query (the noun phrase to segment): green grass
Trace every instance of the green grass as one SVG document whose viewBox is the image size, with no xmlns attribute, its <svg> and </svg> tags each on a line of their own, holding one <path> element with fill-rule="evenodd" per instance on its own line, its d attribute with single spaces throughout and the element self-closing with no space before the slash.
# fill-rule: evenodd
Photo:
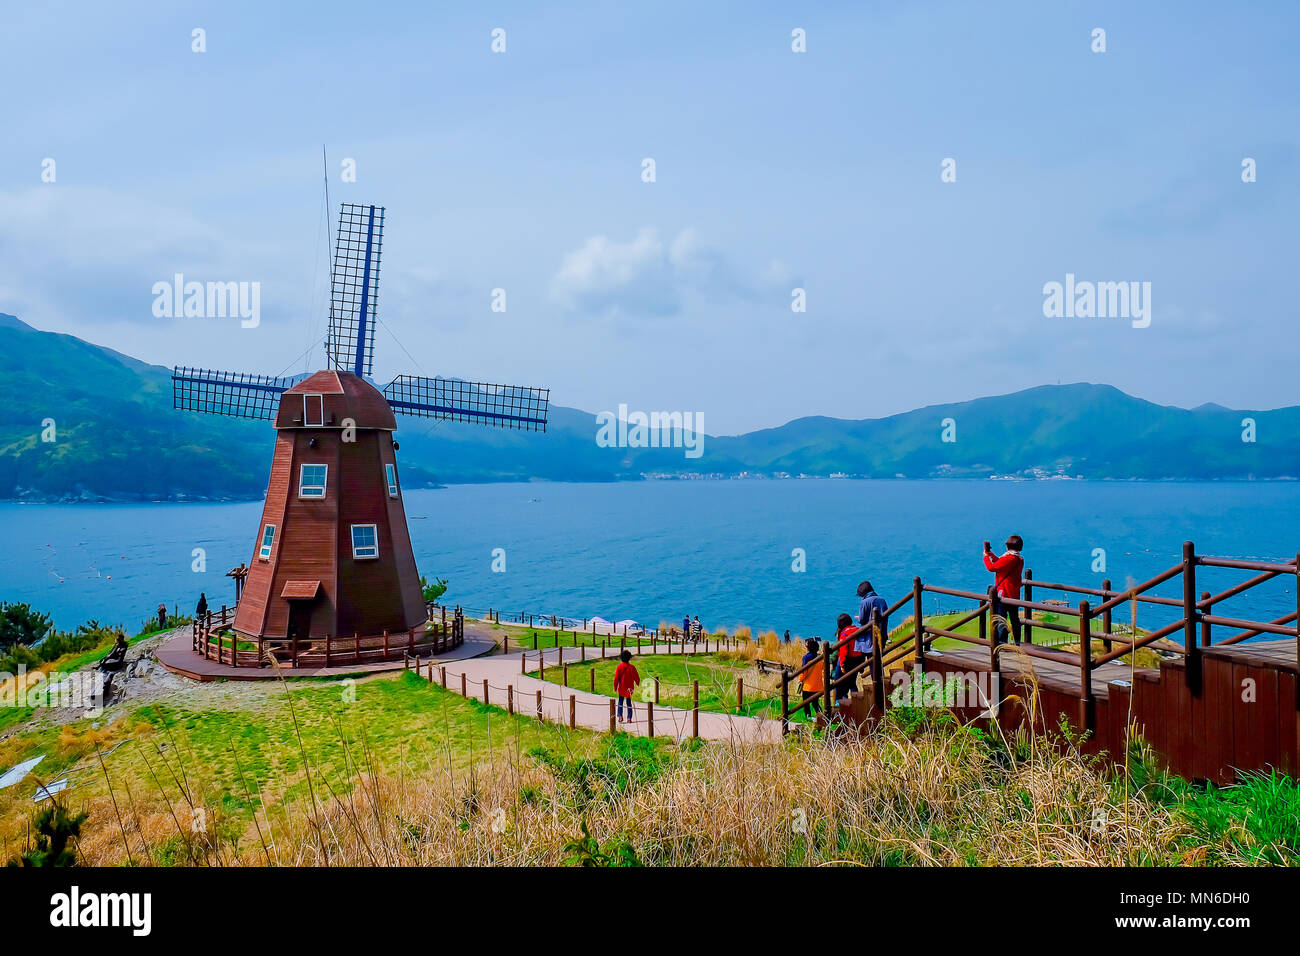
<svg viewBox="0 0 1300 956">
<path fill-rule="evenodd" d="M 318 788 L 349 791 L 360 767 L 372 762 L 383 771 L 419 770 L 435 765 L 462 771 L 541 753 L 563 754 L 572 761 L 603 754 L 609 738 L 489 707 L 428 682 L 409 672 L 358 682 L 330 680 L 293 681 L 286 690 L 278 683 L 265 685 L 266 699 L 246 703 L 245 709 L 187 708 L 158 703 L 139 708 L 109 727 L 89 719 L 20 733 L 0 744 L 0 769 L 41 753 L 46 756 L 37 769 L 40 780 L 51 780 L 74 768 L 94 793 L 105 788 L 94 754 L 128 738 L 133 739 L 108 759 L 115 785 L 141 793 L 156 788 L 154 772 L 174 797 L 173 771 L 181 779 L 212 781 L 205 798 L 219 802 L 226 812 L 251 820 L 251 808 L 239 777 L 241 770 L 254 794 L 266 789 L 282 792 L 288 800 L 307 799 L 304 753 Z M 35 782 L 31 779 L 0 794 L 0 835 L 13 839 L 26 818 Z"/>
<path fill-rule="evenodd" d="M 711 654 L 682 656 L 661 655 L 632 658 L 643 682 L 634 693 L 634 701 L 647 700 L 646 688 L 652 689 L 647 699 L 653 700 L 653 679 L 659 677 L 659 701 L 661 705 L 689 709 L 693 706 L 693 681 L 699 681 L 701 711 L 780 719 L 780 682 L 776 675 L 761 675 L 752 664 Z M 569 687 L 590 691 L 591 672 L 596 674 L 596 693 L 614 697 L 613 676 L 619 660 L 612 658 L 568 665 Z M 548 666 L 543 679 L 551 683 L 562 684 L 564 676 L 562 667 Z M 737 709 L 737 678 L 743 679 L 745 688 L 743 709 Z M 795 702 L 800 698 L 793 686 L 790 694 Z"/>
<path fill-rule="evenodd" d="M 1235 785 L 1194 784 L 1164 772 L 1151 749 L 1142 743 L 1130 746 L 1128 775 L 1130 785 L 1144 788 L 1155 800 L 1174 809 L 1193 830 L 1178 846 L 1185 862 L 1212 865 L 1271 865 L 1300 866 L 1300 783 L 1274 771 L 1248 773 Z M 1116 787 L 1123 784 L 1122 772 L 1114 777 Z"/>
<path fill-rule="evenodd" d="M 605 642 L 612 651 L 624 645 L 634 647 L 639 644 L 649 647 L 653 642 L 649 637 L 641 638 L 604 635 L 593 635 L 588 632 L 560 631 L 557 636 L 555 629 L 502 624 L 489 624 L 485 622 L 472 622 L 479 626 L 489 628 L 498 642 L 503 643 L 504 638 L 509 637 L 509 653 L 516 653 L 523 650 L 542 649 L 579 646 L 598 647 Z"/>
</svg>

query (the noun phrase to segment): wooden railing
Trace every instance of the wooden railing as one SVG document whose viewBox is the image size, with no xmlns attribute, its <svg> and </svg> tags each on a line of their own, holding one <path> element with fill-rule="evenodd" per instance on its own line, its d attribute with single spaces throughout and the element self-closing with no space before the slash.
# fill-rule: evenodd
<svg viewBox="0 0 1300 956">
<path fill-rule="evenodd" d="M 400 660 L 405 656 L 414 657 L 442 654 L 461 646 L 464 640 L 464 618 L 460 607 L 453 608 L 449 616 L 446 606 L 426 605 L 429 620 L 425 626 L 394 633 L 384 631 L 376 635 L 326 636 L 311 638 L 258 638 L 255 648 L 251 639 L 242 638 L 230 628 L 236 609 L 223 606 L 220 614 L 209 613 L 194 622 L 193 649 L 208 659 L 233 667 L 255 668 L 269 666 L 272 658 L 283 665 L 294 668 L 344 666 Z"/>
<path fill-rule="evenodd" d="M 923 584 L 919 577 L 914 578 L 912 591 L 889 608 L 883 621 L 874 620 L 840 641 L 823 643 L 821 658 L 795 670 L 785 669 L 782 679 L 782 732 L 787 732 L 789 719 L 812 705 L 811 699 L 790 707 L 788 687 L 815 666 L 823 666 L 825 713 L 830 715 L 832 689 L 830 655 L 874 626 L 878 630 L 871 659 L 833 683 L 836 689 L 870 665 L 875 678 L 874 701 L 876 715 L 883 714 L 887 704 L 883 680 L 890 666 L 914 658 L 916 667 L 924 671 L 927 653 L 937 637 L 988 649 L 990 671 L 999 671 L 999 649 L 1007 644 L 989 630 L 1005 623 L 1004 610 L 1011 606 L 1024 612 L 1019 653 L 1078 669 L 1081 724 L 1090 729 L 1093 717 L 1093 672 L 1099 667 L 1155 644 L 1161 652 L 1184 657 L 1187 686 L 1195 696 L 1201 693 L 1201 653 L 1207 647 L 1232 645 L 1267 633 L 1293 639 L 1300 666 L 1300 553 L 1290 562 L 1268 562 L 1197 555 L 1192 542 L 1184 542 L 1182 562 L 1126 590 L 1115 590 L 1108 579 L 1095 588 L 1035 580 L 1030 570 L 1024 571 L 1024 598 L 1009 598 L 998 594 L 992 585 L 983 593 Z M 1212 613 L 1215 606 L 1282 575 L 1294 576 L 1297 611 L 1264 623 Z M 1114 623 L 1114 609 L 1128 603 L 1176 609 L 1179 617 L 1145 633 Z M 975 602 L 975 607 L 945 628 L 925 621 L 922 610 L 926 592 Z M 1216 594 L 1196 591 L 1196 568 L 1208 567 L 1258 572 L 1252 578 Z M 1035 628 L 1068 634 L 1079 647 L 1071 653 L 1033 643 Z M 913 605 L 912 628 L 889 641 L 887 618 L 910 601 Z M 1065 603 L 1034 600 L 1035 589 L 1082 596 L 1074 608 Z M 1182 599 L 1149 593 L 1154 589 L 1181 576 L 1183 588 Z M 1075 619 L 1066 625 L 1034 616 L 1035 612 Z M 1214 642 L 1213 627 L 1235 629 L 1232 635 Z M 960 633 L 959 628 L 976 620 L 976 634 Z"/>
</svg>

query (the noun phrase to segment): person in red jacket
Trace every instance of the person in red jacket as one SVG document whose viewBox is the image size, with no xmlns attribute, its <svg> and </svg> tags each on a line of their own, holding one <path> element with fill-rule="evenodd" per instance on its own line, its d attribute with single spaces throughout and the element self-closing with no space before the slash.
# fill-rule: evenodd
<svg viewBox="0 0 1300 956">
<path fill-rule="evenodd" d="M 987 569 L 995 573 L 995 589 L 998 595 L 1005 598 L 1019 599 L 1021 595 L 1021 586 L 1024 563 L 1021 553 L 1024 544 L 1021 536 L 1013 534 L 1006 541 L 1006 552 L 999 557 L 995 557 L 988 541 L 984 542 L 983 560 Z M 1008 626 L 1016 644 L 1021 644 L 1021 624 L 1018 607 L 1002 604 L 1002 616 L 1006 622 L 995 624 L 994 638 L 996 643 L 1006 643 Z"/>
<path fill-rule="evenodd" d="M 616 668 L 613 681 L 618 702 L 617 709 L 620 722 L 633 722 L 632 694 L 636 684 L 640 682 L 639 672 L 631 662 L 631 653 L 625 649 L 620 654 L 620 662 Z M 626 719 L 624 719 L 623 710 L 625 702 L 627 711 Z"/>
</svg>

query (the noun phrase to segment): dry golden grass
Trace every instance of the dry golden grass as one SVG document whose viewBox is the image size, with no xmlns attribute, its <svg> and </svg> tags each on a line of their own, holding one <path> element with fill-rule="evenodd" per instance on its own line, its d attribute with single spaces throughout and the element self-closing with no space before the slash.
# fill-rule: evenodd
<svg viewBox="0 0 1300 956">
<path fill-rule="evenodd" d="M 719 659 L 752 662 L 759 658 L 775 661 L 797 668 L 807 650 L 802 642 L 792 641 L 789 645 L 782 643 L 781 638 L 773 631 L 763 632 L 757 641 L 746 640 L 729 649 L 718 652 Z"/>
<path fill-rule="evenodd" d="M 644 864 L 740 866 L 837 863 L 1125 865 L 1167 859 L 1183 829 L 1169 811 L 1136 792 L 1122 797 L 1099 767 L 1073 750 L 1030 745 L 1019 761 L 950 722 L 910 734 L 888 721 L 872 734 L 828 740 L 793 738 L 782 746 L 714 744 L 697 747 L 640 747 L 627 740 L 593 763 L 552 753 L 546 760 L 505 748 L 467 769 L 433 765 L 380 774 L 366 753 L 358 751 L 350 779 L 316 777 L 313 792 L 253 791 L 244 780 L 207 779 L 200 768 L 154 760 L 155 787 L 115 779 L 112 794 L 90 799 L 91 818 L 101 822 L 80 843 L 87 864 L 166 863 L 189 865 L 554 865 L 566 862 L 566 845 L 586 827 L 599 844 L 626 843 Z M 221 810 L 223 793 L 246 801 L 256 812 L 233 816 Z"/>
<path fill-rule="evenodd" d="M 452 740 L 467 725 L 464 711 L 424 730 L 398 760 L 337 725 L 345 759 L 322 763 L 319 740 L 296 728 L 311 692 L 285 690 L 286 714 L 295 731 L 278 748 L 270 773 L 256 774 L 232 743 L 233 762 L 221 764 L 197 755 L 184 727 L 130 726 L 136 740 L 123 759 L 98 765 L 98 785 L 78 787 L 72 799 L 92 820 L 78 846 L 80 859 L 90 865 L 561 865 L 574 859 L 573 843 L 589 832 L 588 851 L 619 856 L 619 849 L 648 865 L 738 866 L 863 864 L 944 865 L 1120 865 L 1248 862 L 1227 838 L 1199 836 L 1171 803 L 1064 741 L 1020 732 L 1011 740 L 966 729 L 940 712 L 898 711 L 865 736 L 795 734 L 780 745 L 682 744 L 559 729 L 522 739 L 518 729 L 537 724 L 498 713 L 494 727 L 468 741 L 471 760 L 453 759 Z M 59 749 L 88 755 L 126 737 L 125 723 L 65 730 L 58 739 Z M 799 657 L 804 648 L 767 633 L 732 652 L 738 659 Z M 455 700 L 455 695 L 412 680 L 411 693 Z M 1036 696 L 1032 677 L 1024 700 L 1010 701 L 1035 715 Z"/>
</svg>

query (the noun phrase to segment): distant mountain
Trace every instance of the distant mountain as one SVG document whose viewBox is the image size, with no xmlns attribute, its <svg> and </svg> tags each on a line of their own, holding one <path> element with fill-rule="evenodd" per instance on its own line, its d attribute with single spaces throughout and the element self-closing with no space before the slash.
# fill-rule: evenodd
<svg viewBox="0 0 1300 956">
<path fill-rule="evenodd" d="M 537 435 L 461 424 L 399 419 L 400 457 L 406 486 L 530 479 L 588 481 L 636 479 L 646 474 L 683 477 L 753 475 L 851 475 L 877 478 L 988 477 L 995 476 L 1166 479 L 1286 478 L 1300 476 L 1300 408 L 1238 412 L 1208 403 L 1192 410 L 1156 405 L 1104 385 L 1076 384 L 1034 388 L 1008 395 L 924 408 L 880 419 L 854 420 L 812 417 L 736 437 L 707 437 L 699 458 L 686 458 L 681 448 L 599 447 L 595 416 L 576 409 L 552 406 L 547 434 Z M 261 497 L 266 487 L 272 430 L 269 424 L 179 412 L 172 407 L 170 371 L 66 335 L 37 331 L 11 315 L 0 314 L 0 498 L 117 500 Z M 1254 419 L 1256 442 L 1242 442 L 1243 418 Z M 55 442 L 41 440 L 46 420 L 53 420 Z"/>
</svg>

